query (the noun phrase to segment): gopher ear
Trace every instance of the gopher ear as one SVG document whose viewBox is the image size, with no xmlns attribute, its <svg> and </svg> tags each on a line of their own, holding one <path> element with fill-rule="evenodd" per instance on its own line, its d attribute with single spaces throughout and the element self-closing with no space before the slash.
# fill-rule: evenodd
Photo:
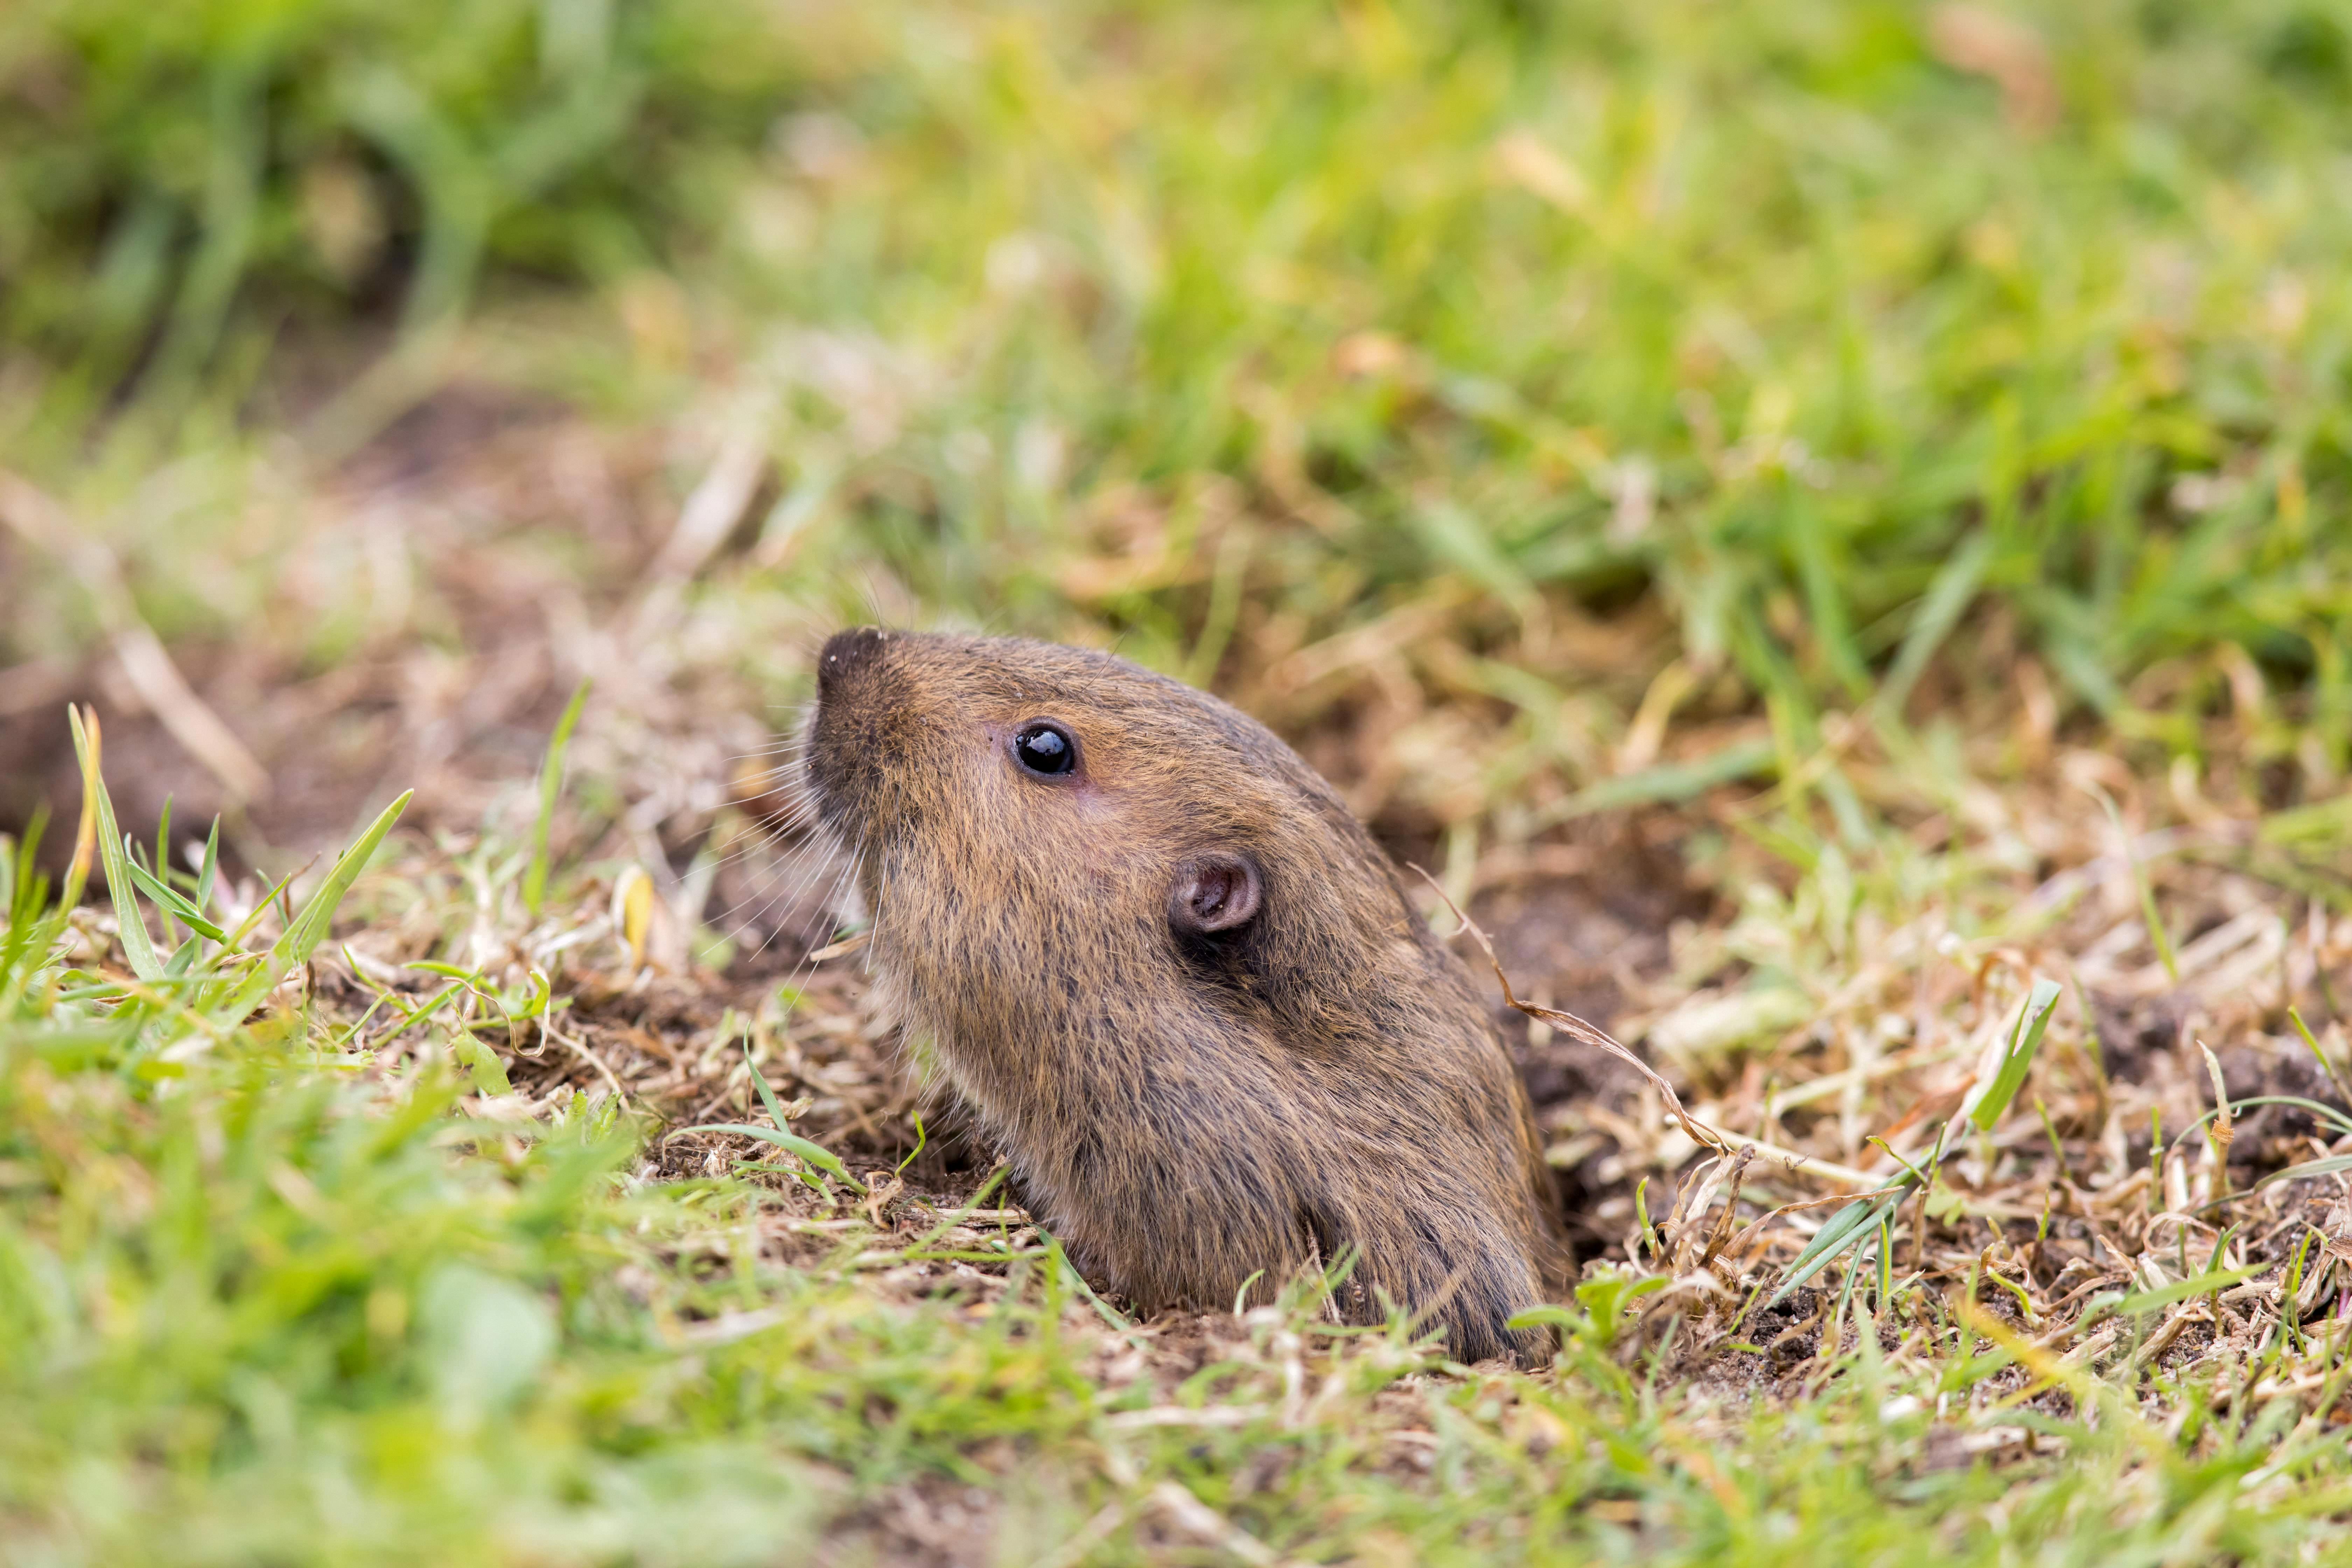
<svg viewBox="0 0 2352 1568">
<path fill-rule="evenodd" d="M 1233 930 L 1245 923 L 1256 914 L 1262 902 L 1262 878 L 1255 862 L 1246 856 L 1218 850 L 1195 857 L 1179 866 L 1169 900 L 1169 919 L 1179 933 L 1205 934 Z"/>
</svg>

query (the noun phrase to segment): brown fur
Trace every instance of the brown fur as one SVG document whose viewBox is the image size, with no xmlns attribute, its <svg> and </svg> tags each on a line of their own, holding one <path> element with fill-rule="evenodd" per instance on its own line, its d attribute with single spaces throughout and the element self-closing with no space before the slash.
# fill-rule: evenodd
<svg viewBox="0 0 2352 1568">
<path fill-rule="evenodd" d="M 822 816 L 855 851 L 874 921 L 870 960 L 912 1032 L 931 1037 L 947 1077 L 1004 1149 L 1045 1223 L 1083 1267 L 1144 1307 L 1226 1308 L 1255 1272 L 1261 1302 L 1296 1271 L 1361 1249 L 1340 1307 L 1353 1321 L 1381 1321 L 1382 1294 L 1446 1327 L 1450 1352 L 1464 1359 L 1543 1354 L 1546 1336 L 1505 1328 L 1508 1316 L 1537 1302 L 1556 1247 L 1547 1172 L 1526 1092 L 1467 972 L 1413 910 L 1390 861 L 1318 775 L 1265 728 L 1217 700 L 1107 655 L 1023 641 L 860 630 L 837 635 L 823 651 L 807 780 Z M 1244 925 L 1206 934 L 1180 931 L 1171 889 L 1203 857 L 1244 857 L 1258 870 L 1263 900 Z M 1057 721 L 1078 739 L 1077 770 L 1043 780 L 1013 760 L 1013 732 L 1040 717 Z"/>
</svg>

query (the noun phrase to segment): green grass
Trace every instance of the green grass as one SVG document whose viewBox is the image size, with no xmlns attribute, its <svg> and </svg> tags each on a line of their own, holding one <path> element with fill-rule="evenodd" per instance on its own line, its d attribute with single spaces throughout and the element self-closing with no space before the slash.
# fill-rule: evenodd
<svg viewBox="0 0 2352 1568">
<path fill-rule="evenodd" d="M 2327 182 L 2352 115 L 2352 33 L 2325 6 L 2095 3 L 2033 22 L 2014 112 L 1983 64 L 1983 16 L 1860 0 L 1729 15 L 1714 6 L 756 7 L 733 0 L 402 7 L 217 0 L 168 9 L 168 27 L 116 5 L 20 6 L 0 36 L 0 266 L 12 280 L 0 439 L 102 514 L 165 452 L 216 447 L 224 397 L 315 427 L 316 405 L 278 403 L 269 358 L 370 321 L 434 344 L 468 299 L 494 323 L 570 278 L 604 305 L 478 341 L 456 362 L 634 419 L 680 413 L 716 380 L 759 393 L 786 494 L 767 526 L 808 530 L 795 577 L 887 570 L 929 613 L 1121 640 L 1150 662 L 1244 683 L 1284 651 L 1454 579 L 1472 594 L 1458 635 L 1555 683 L 1613 675 L 1625 708 L 1675 647 L 1704 675 L 1699 705 L 1770 700 L 1801 741 L 1825 707 L 1900 710 L 1948 637 L 2037 649 L 2062 697 L 2179 752 L 2225 683 L 2207 655 L 2242 647 L 2289 710 L 2260 755 L 2330 781 L 2346 768 L 2344 362 L 2343 218 Z M 186 569 L 253 519 L 236 479 L 162 526 L 114 522 L 162 618 L 196 632 L 220 626 Z M 1593 672 L 1549 623 L 1641 598 L 1673 629 L 1633 670 Z M 380 398 L 380 416 L 450 369 L 430 354 Z M 375 290 L 335 281 L 335 247 L 357 247 Z M 72 635 L 37 623 L 11 634 L 28 656 Z M 1126 574 L 1076 570 L 1100 552 L 1129 558 Z"/>
<path fill-rule="evenodd" d="M 742 1 L 29 0 L 0 13 L 0 461 L 60 496 L 174 647 L 235 649 L 279 679 L 466 652 L 473 588 L 584 605 L 686 702 L 797 695 L 807 630 L 870 613 L 1099 642 L 1226 692 L 1308 744 L 1396 841 L 1433 845 L 1449 886 L 1525 845 L 1615 855 L 1629 812 L 1711 904 L 1647 984 L 1653 1049 L 1696 1108 L 1851 1162 L 1837 1128 L 1888 1129 L 1941 1060 L 1784 1116 L 1775 1102 L 1909 1042 L 1957 1057 L 2111 931 L 2200 998 L 2213 1047 L 2297 1055 L 2286 1007 L 2332 1016 L 2352 751 L 2352 310 L 2340 162 L 2352 128 L 2352 14 L 2315 0 L 2103 0 L 2018 16 L 1863 0 L 1769 5 L 781 5 Z M 1872 1233 L 1813 1282 L 1860 1334 L 1753 1384 L 1696 1295 L 1623 1297 L 1622 1258 L 1564 1306 L 1561 1365 L 1523 1377 L 1454 1369 L 1407 1331 L 1331 1335 L 1304 1284 L 1275 1312 L 1136 1328 L 1106 1313 L 1043 1237 L 940 1230 L 971 1187 L 867 1201 L 816 1169 L 676 1168 L 652 1112 L 594 1089 L 509 1118 L 530 1032 L 616 984 L 610 943 L 523 958 L 602 921 L 620 864 L 566 859 L 559 745 L 528 813 L 415 824 L 295 877 L 285 905 L 146 858 L 97 815 L 64 914 L 10 857 L 0 938 L 0 1560 L 163 1563 L 1158 1562 L 2336 1562 L 2352 1499 L 2325 1305 L 2172 1361 L 2128 1353 L 2201 1305 L 2253 1234 L 2147 1220 L 2102 1355 L 2021 1372 L 1984 1313 L 2020 1289 L 1979 1205 L 2098 1163 L 2111 1121 L 2191 1142 L 2203 1071 L 2110 1078 L 2078 973 L 2006 1121 L 1969 1132 L 1917 1224 L 1940 1250 L 1926 1280 L 1882 1277 Z M 504 491 L 433 537 L 387 531 L 342 490 L 348 455 L 449 386 L 564 406 L 563 430 L 642 468 L 625 549 Z M 0 525 L 0 672 L 92 657 L 106 627 L 70 573 Z M 753 510 L 681 591 L 688 620 L 644 612 L 640 564 L 736 430 L 767 468 Z M 2278 1002 L 2200 993 L 2199 944 L 2253 900 L 2287 921 Z M 614 818 L 647 751 L 590 706 L 570 773 Z M 376 931 L 425 955 L 433 988 L 378 1001 L 335 950 Z M 1688 1159 L 1637 1128 L 1611 1194 Z M 2034 902 L 2046 877 L 2100 854 L 2123 879 Z M 1778 1228 L 1752 1271 L 1759 1301 L 1801 1249 Z M 1740 1217 L 1822 1189 L 1759 1177 Z M 688 1043 L 735 1063 L 737 1016 Z M 78 903 L 100 855 L 109 903 Z"/>
<path fill-rule="evenodd" d="M 846 1186 L 745 1176 L 661 1181 L 634 1174 L 648 1128 L 582 1094 L 534 1121 L 463 1114 L 448 1047 L 403 1052 L 306 994 L 291 959 L 184 936 L 158 984 L 91 965 L 87 921 L 68 925 L 20 859 L 0 968 L 0 1553 L 12 1563 L 783 1562 L 907 1550 L 872 1527 L 918 1494 L 976 1513 L 945 1542 L 965 1561 L 1239 1561 L 1788 1563 L 1838 1560 L 2071 1563 L 2336 1560 L 2352 1468 L 2324 1426 L 2287 1435 L 2303 1404 L 2284 1398 L 2246 1421 L 2195 1418 L 2193 1390 L 2055 1374 L 2103 1406 L 2097 1423 L 1982 1406 L 1987 1378 L 2009 1364 L 1984 1318 L 1899 1295 L 1885 1320 L 1907 1343 L 1891 1358 L 1868 1333 L 1811 1367 L 1805 1397 L 1751 1400 L 1740 1386 L 1659 1381 L 1668 1345 L 1621 1318 L 1624 1294 L 1589 1285 L 1568 1311 L 1559 1368 L 1541 1377 L 1465 1373 L 1399 1324 L 1372 1334 L 1326 1328 L 1310 1287 L 1201 1340 L 1157 1350 L 1090 1297 L 1051 1247 L 1021 1242 L 984 1275 L 923 1291 L 877 1287 L 876 1270 L 937 1243 L 870 1229 Z M 1990 1466 L 1928 1441 L 1940 1399 L 1980 1409 L 1946 1436 L 1990 1431 L 1993 1450 L 2041 1435 L 2063 1457 Z M 417 897 L 414 852 L 384 857 L 352 886 L 345 922 Z M 207 998 L 288 976 L 250 1023 L 207 1011 Z M 821 1241 L 780 1258 L 777 1222 L 831 1221 Z M 337 909 L 330 884 L 304 901 L 297 930 Z M 499 920 L 526 920 L 513 880 L 494 889 Z"/>
</svg>

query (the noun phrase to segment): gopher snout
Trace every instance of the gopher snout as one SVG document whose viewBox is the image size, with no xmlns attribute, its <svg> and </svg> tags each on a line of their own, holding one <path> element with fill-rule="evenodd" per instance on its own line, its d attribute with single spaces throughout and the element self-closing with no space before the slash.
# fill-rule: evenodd
<svg viewBox="0 0 2352 1568">
<path fill-rule="evenodd" d="M 809 792 L 823 823 L 853 843 L 865 835 L 882 752 L 904 746 L 903 721 L 887 678 L 888 634 L 877 627 L 856 627 L 832 636 L 824 646 L 817 661 L 818 706 L 810 725 L 805 766 Z"/>
<path fill-rule="evenodd" d="M 881 628 L 863 626 L 839 632 L 828 639 L 819 656 L 817 674 L 821 701 L 836 695 L 841 688 L 878 661 L 887 636 Z"/>
</svg>

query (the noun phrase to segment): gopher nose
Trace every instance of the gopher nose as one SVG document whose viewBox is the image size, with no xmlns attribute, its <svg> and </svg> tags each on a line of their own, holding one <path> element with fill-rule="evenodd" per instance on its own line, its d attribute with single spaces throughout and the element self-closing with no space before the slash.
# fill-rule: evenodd
<svg viewBox="0 0 2352 1568">
<path fill-rule="evenodd" d="M 864 626 L 842 631 L 829 638 L 821 651 L 817 670 L 820 701 L 832 698 L 845 683 L 878 663 L 887 635 L 880 627 Z"/>
</svg>

